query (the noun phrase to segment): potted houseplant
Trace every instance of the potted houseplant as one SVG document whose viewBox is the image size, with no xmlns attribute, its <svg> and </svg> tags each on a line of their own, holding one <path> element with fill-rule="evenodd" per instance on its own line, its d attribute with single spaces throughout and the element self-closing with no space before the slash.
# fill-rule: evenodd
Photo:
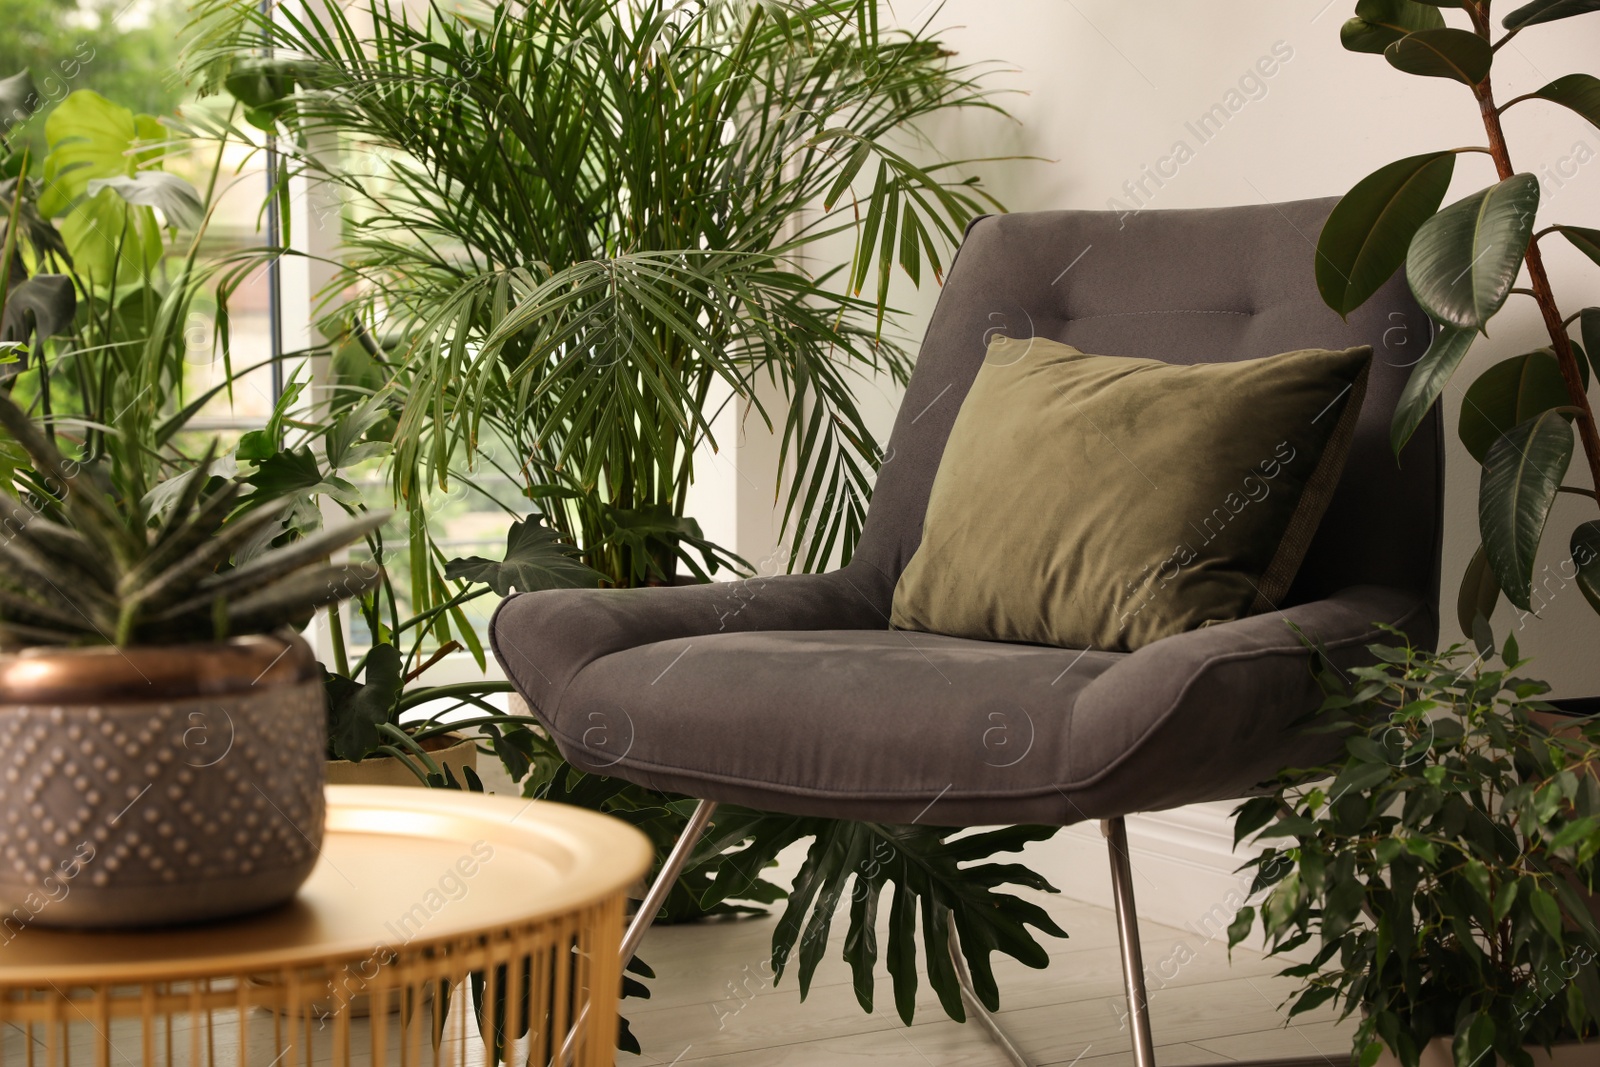
<svg viewBox="0 0 1600 1067">
<path fill-rule="evenodd" d="M 322 679 L 307 645 L 292 632 L 319 607 L 359 594 L 378 582 L 377 570 L 325 564 L 325 558 L 387 517 L 379 512 L 275 548 L 271 543 L 283 502 L 213 473 L 210 455 L 167 493 L 144 492 L 140 450 L 130 437 L 107 436 L 108 455 L 72 462 L 9 397 L 0 396 L 0 425 L 32 463 L 0 496 L 7 531 L 0 547 L 0 732 L 9 742 L 0 784 L 0 805 L 10 816 L 0 828 L 0 899 L 10 936 L 26 925 L 142 925 L 210 919 L 263 908 L 290 898 L 314 866 L 322 834 L 325 721 Z"/>
<path fill-rule="evenodd" d="M 1600 128 L 1600 77 L 1573 72 L 1509 100 L 1497 99 L 1492 75 L 1507 43 L 1523 33 L 1561 32 L 1563 20 L 1600 11 L 1596 4 L 1543 0 L 1517 5 L 1495 27 L 1489 0 L 1361 0 L 1340 32 L 1346 49 L 1383 56 L 1392 68 L 1409 75 L 1455 81 L 1483 123 L 1483 144 L 1424 151 L 1386 165 L 1357 183 L 1332 211 L 1317 244 L 1316 277 L 1325 303 L 1344 316 L 1363 304 L 1403 263 L 1412 292 L 1435 326 L 1395 411 L 1391 439 L 1398 454 L 1453 377 L 1474 343 L 1513 295 L 1536 305 L 1547 337 L 1542 346 L 1504 358 L 1480 374 L 1464 391 L 1457 431 L 1465 448 L 1482 465 L 1478 508 L 1481 543 L 1461 579 L 1457 601 L 1461 630 L 1471 636 L 1476 618 L 1490 619 L 1501 594 L 1525 616 L 1542 609 L 1553 574 L 1535 581 L 1535 555 L 1559 493 L 1600 500 L 1600 434 L 1587 393 L 1591 374 L 1589 354 L 1600 352 L 1600 307 L 1566 310 L 1557 304 L 1541 247 L 1553 241 L 1566 241 L 1600 266 L 1600 230 L 1538 219 L 1542 189 L 1535 173 L 1516 171 L 1502 121 L 1507 110 L 1554 106 Z M 1600 612 L 1600 522 L 1600 515 L 1573 527 L 1558 584 L 1574 583 Z M 1458 163 L 1482 156 L 1492 165 L 1494 184 L 1440 209 Z M 1583 485 L 1563 485 L 1573 460 L 1576 436 Z"/>
<path fill-rule="evenodd" d="M 1303 980 L 1289 1015 L 1332 1002 L 1361 1017 L 1351 1059 L 1362 1067 L 1397 1061 L 1405 1067 L 1493 1067 L 1497 1061 L 1521 1067 L 1582 1067 L 1600 1055 L 1600 938 L 1594 904 L 1600 870 L 1600 719 L 1552 733 L 1538 722 L 1547 685 L 1524 677 L 1515 639 L 1507 639 L 1498 666 L 1490 644 L 1473 656 L 1459 645 L 1437 654 L 1408 647 L 1371 646 L 1380 663 L 1343 674 L 1319 659 L 1318 678 L 1328 696 L 1310 728 L 1331 733 L 1342 744 L 1325 764 L 1288 773 L 1236 810 L 1236 842 L 1257 834 L 1268 846 L 1250 863 L 1262 902 L 1241 909 L 1230 929 L 1231 945 L 1247 937 L 1258 921 L 1273 953 L 1306 948 L 1312 958 L 1281 973 Z"/>
</svg>

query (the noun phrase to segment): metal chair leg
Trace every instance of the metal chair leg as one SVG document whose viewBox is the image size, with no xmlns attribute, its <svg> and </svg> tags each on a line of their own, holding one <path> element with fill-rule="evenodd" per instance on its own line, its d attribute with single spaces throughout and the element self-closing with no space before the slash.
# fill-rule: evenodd
<svg viewBox="0 0 1600 1067">
<path fill-rule="evenodd" d="M 620 951 L 621 962 L 624 968 L 633 957 L 694 850 L 718 806 L 714 801 L 700 800 L 649 889 L 625 932 Z M 573 1062 L 578 1037 L 587 1018 L 588 1008 L 586 1003 L 579 1011 L 563 1042 L 556 1063 L 563 1067 Z"/>
<path fill-rule="evenodd" d="M 948 940 L 949 953 L 959 984 L 962 998 L 967 1010 L 998 1048 L 1013 1067 L 1034 1067 L 1034 1062 L 1025 1055 L 1011 1036 L 978 997 L 968 966 L 960 949 L 958 935 L 954 920 L 947 912 Z"/>
<path fill-rule="evenodd" d="M 1135 1067 L 1156 1067 L 1149 1019 L 1148 1004 L 1125 823 L 1122 817 L 1101 821 L 1101 830 L 1108 842 L 1114 900 L 1125 983 L 1129 1024 L 1132 1035 Z"/>
</svg>

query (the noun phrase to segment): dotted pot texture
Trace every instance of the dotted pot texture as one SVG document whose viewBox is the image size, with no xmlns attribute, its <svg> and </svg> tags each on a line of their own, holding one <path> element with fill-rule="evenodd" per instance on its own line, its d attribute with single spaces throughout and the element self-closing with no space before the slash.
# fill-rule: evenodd
<svg viewBox="0 0 1600 1067">
<path fill-rule="evenodd" d="M 31 926 L 98 927 L 168 925 L 222 918 L 262 909 L 291 899 L 317 862 L 324 824 L 325 697 L 309 649 L 297 638 L 256 638 L 224 644 L 128 651 L 121 664 L 106 659 L 115 649 L 34 651 L 0 658 L 0 946 Z"/>
</svg>

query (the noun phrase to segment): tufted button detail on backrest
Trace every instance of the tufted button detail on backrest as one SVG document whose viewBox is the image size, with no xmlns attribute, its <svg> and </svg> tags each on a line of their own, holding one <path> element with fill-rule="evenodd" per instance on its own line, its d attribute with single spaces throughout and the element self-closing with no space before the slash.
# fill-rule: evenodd
<svg viewBox="0 0 1600 1067">
<path fill-rule="evenodd" d="M 1442 430 L 1438 409 L 1431 412 L 1397 463 L 1389 445 L 1389 421 L 1410 370 L 1429 345 L 1431 325 L 1398 275 L 1345 322 L 1321 301 L 1314 279 L 1315 242 L 1335 198 L 1277 204 L 1139 213 L 1056 211 L 982 217 L 972 223 L 935 309 L 886 452 L 856 559 L 896 579 L 919 542 L 928 496 L 951 426 L 994 334 L 1054 339 L 1094 354 L 1157 358 L 1174 364 L 1242 360 L 1308 347 L 1341 348 L 1370 343 L 1375 354 L 1366 397 L 1343 477 L 1286 603 L 1313 601 L 1350 586 L 1370 584 L 1423 592 L 1436 604 L 1442 522 Z"/>
</svg>

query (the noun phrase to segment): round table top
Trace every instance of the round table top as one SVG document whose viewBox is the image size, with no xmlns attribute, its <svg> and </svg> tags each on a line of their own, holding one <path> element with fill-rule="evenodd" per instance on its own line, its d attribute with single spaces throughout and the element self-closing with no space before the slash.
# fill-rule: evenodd
<svg viewBox="0 0 1600 1067">
<path fill-rule="evenodd" d="M 574 806 L 437 789 L 330 785 L 325 839 L 316 868 L 293 902 L 252 916 L 193 926 L 128 931 L 28 929 L 0 951 L 0 987 L 41 987 L 49 983 L 122 984 L 255 972 L 446 940 L 567 914 L 628 888 L 648 871 L 654 852 L 646 836 L 619 820 Z"/>
</svg>

